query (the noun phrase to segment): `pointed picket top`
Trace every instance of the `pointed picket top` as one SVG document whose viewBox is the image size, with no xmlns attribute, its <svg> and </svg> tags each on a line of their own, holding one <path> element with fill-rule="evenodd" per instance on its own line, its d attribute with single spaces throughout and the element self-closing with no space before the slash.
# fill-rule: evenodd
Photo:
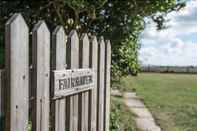
<svg viewBox="0 0 197 131">
<path fill-rule="evenodd" d="M 90 41 L 94 44 L 98 44 L 97 37 L 96 36 L 92 36 Z"/>
<path fill-rule="evenodd" d="M 28 32 L 28 30 L 29 30 L 27 25 L 23 17 L 20 13 L 15 13 L 6 23 L 6 27 L 12 29 L 19 29 L 17 30 L 22 29 L 24 30 L 22 31 Z"/>
<path fill-rule="evenodd" d="M 53 32 L 52 35 L 54 38 L 55 36 L 57 40 L 57 38 L 63 40 L 64 40 L 64 41 L 66 45 L 67 39 L 67 34 L 66 36 L 65 31 L 63 27 L 64 26 L 57 26 Z"/>
<path fill-rule="evenodd" d="M 90 46 L 89 39 L 87 33 L 83 33 L 80 39 L 80 65 L 82 68 L 86 68 L 84 67 L 88 68 L 89 66 L 89 54 L 90 56 L 89 52 Z"/>
<path fill-rule="evenodd" d="M 17 19 L 17 17 L 20 18 L 21 16 L 21 14 L 17 13 L 15 13 L 15 14 L 11 16 L 11 19 L 10 17 L 6 23 L 6 25 L 8 25 L 13 22 L 13 21 Z"/>
<path fill-rule="evenodd" d="M 109 49 L 107 50 L 111 50 L 111 41 L 110 40 L 106 40 L 106 45 Z"/>
<path fill-rule="evenodd" d="M 15 13 L 6 23 L 6 25 L 8 25 L 16 21 L 18 21 L 24 23 L 25 23 L 26 26 L 26 23 L 23 17 L 20 13 Z"/>
<path fill-rule="evenodd" d="M 49 34 L 50 33 L 48 28 L 45 22 L 45 21 L 42 20 L 40 21 L 34 26 L 33 30 L 34 34 L 35 32 L 40 33 L 44 32 Z"/>
<path fill-rule="evenodd" d="M 62 35 L 66 36 L 65 33 L 63 26 L 57 26 L 53 32 L 52 35 L 57 35 L 55 36 Z"/>
<path fill-rule="evenodd" d="M 72 30 L 68 36 L 69 43 L 70 43 L 72 47 L 73 45 L 73 44 L 77 46 L 80 44 L 79 43 L 79 37 L 76 30 Z M 78 48 L 79 47 L 77 47 L 77 48 Z"/>
<path fill-rule="evenodd" d="M 100 46 L 100 49 L 104 49 L 105 47 L 105 41 L 103 36 L 102 35 L 99 39 L 99 42 L 98 42 Z"/>
<path fill-rule="evenodd" d="M 104 37 L 102 35 L 99 39 L 99 44 L 105 44 Z"/>
<path fill-rule="evenodd" d="M 83 43 L 89 42 L 89 39 L 87 33 L 83 33 L 80 39 Z"/>
<path fill-rule="evenodd" d="M 91 47 L 90 52 L 91 59 L 90 63 L 90 67 L 94 69 L 97 69 L 97 64 L 93 64 L 96 63 L 97 63 L 97 57 L 98 53 L 97 55 L 98 51 L 98 44 L 97 37 L 95 36 L 91 36 L 90 41 L 90 49 Z"/>
<path fill-rule="evenodd" d="M 110 40 L 106 40 L 106 44 L 111 44 Z"/>
<path fill-rule="evenodd" d="M 88 33 L 83 33 L 80 39 L 80 66 L 83 68 L 88 68 L 89 66 L 89 59 L 90 51 L 89 53 L 90 47 L 89 38 L 87 34 Z"/>
<path fill-rule="evenodd" d="M 52 49 L 54 52 L 53 56 L 55 57 L 54 60 L 51 61 L 54 61 L 54 67 L 56 64 L 56 68 L 64 69 L 66 65 L 66 49 L 67 37 L 65 33 L 64 28 L 61 26 L 57 26 L 53 32 L 52 35 L 52 48 L 54 49 Z"/>
<path fill-rule="evenodd" d="M 69 35 L 70 36 L 68 36 L 71 41 L 74 39 L 79 40 L 79 38 L 76 30 L 72 30 Z"/>
<path fill-rule="evenodd" d="M 68 38 L 68 43 L 71 48 L 72 51 L 70 52 L 74 52 L 73 51 L 77 53 L 79 53 L 79 38 L 76 30 L 72 30 L 69 35 Z"/>
<path fill-rule="evenodd" d="M 69 35 L 68 38 L 68 49 L 69 47 L 68 52 L 70 53 L 67 53 L 71 55 L 69 56 L 68 54 L 68 57 L 74 58 L 75 56 L 77 60 L 78 59 L 79 53 L 79 38 L 77 33 L 76 30 L 72 30 Z M 78 68 L 79 66 L 79 61 L 78 61 L 74 59 L 70 59 L 70 58 L 66 60 L 68 60 L 68 67 L 71 68 Z"/>
<path fill-rule="evenodd" d="M 54 41 L 55 39 L 57 46 L 64 46 L 61 48 L 65 48 L 65 46 L 67 42 L 67 34 L 66 36 L 65 31 L 63 27 L 61 26 L 57 26 L 53 32 L 52 34 L 53 38 Z M 59 41 L 62 43 L 63 42 L 65 43 L 60 45 L 59 42 Z"/>
</svg>

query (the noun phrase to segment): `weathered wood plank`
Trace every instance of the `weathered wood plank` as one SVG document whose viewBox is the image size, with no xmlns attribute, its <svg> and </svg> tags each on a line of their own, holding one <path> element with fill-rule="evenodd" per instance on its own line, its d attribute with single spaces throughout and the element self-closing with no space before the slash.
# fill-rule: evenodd
<svg viewBox="0 0 197 131">
<path fill-rule="evenodd" d="M 93 78 L 93 74 L 94 74 L 92 70 L 88 68 L 80 68 L 82 69 L 77 69 L 57 70 L 53 71 L 54 91 L 52 97 L 53 100 L 58 99 L 62 99 L 66 97 L 67 96 L 76 94 L 81 93 L 85 91 L 88 91 L 92 89 L 94 84 Z"/>
<path fill-rule="evenodd" d="M 93 69 L 94 73 L 94 86 L 93 90 L 90 91 L 89 102 L 90 105 L 88 106 L 90 107 L 89 112 L 90 110 L 89 115 L 90 113 L 89 118 L 89 131 L 96 131 L 97 127 L 97 92 L 98 88 L 97 83 L 97 75 L 98 71 L 97 73 L 98 65 L 98 46 L 97 39 L 94 35 L 91 39 L 90 44 L 90 67 Z"/>
<path fill-rule="evenodd" d="M 98 131 L 104 131 L 104 79 L 105 63 L 105 44 L 104 39 L 102 36 L 99 41 L 99 48 L 98 65 L 99 65 L 98 70 L 98 115 L 97 113 L 98 119 L 97 121 L 98 125 Z"/>
<path fill-rule="evenodd" d="M 33 82 L 33 87 L 35 92 L 34 93 L 35 99 L 34 104 L 35 102 L 34 108 L 34 112 L 32 124 L 33 124 L 33 130 L 36 131 L 49 131 L 49 110 L 50 112 L 49 105 L 49 90 L 50 66 L 50 33 L 44 21 L 39 21 L 35 26 L 33 30 L 33 39 L 32 52 L 33 78 L 32 76 Z"/>
<path fill-rule="evenodd" d="M 5 65 L 6 69 L 6 91 L 8 91 L 7 97 L 6 116 L 6 131 L 27 131 L 28 125 L 28 102 L 29 94 L 28 96 L 29 82 L 29 36 L 28 34 L 29 30 L 23 18 L 20 14 L 16 14 L 10 18 L 6 24 L 6 33 L 5 31 L 6 37 L 6 60 Z"/>
<path fill-rule="evenodd" d="M 72 30 L 69 35 L 68 37 L 67 50 L 67 62 L 68 68 L 72 69 L 76 69 L 79 68 L 79 38 L 76 31 L 74 30 Z M 66 103 L 67 104 L 66 107 L 67 107 L 66 110 L 67 110 L 66 115 L 68 117 L 68 121 L 66 123 L 66 129 L 68 129 L 70 131 L 78 131 L 78 120 L 79 116 L 78 109 L 78 95 L 75 95 L 68 97 Z"/>
<path fill-rule="evenodd" d="M 66 46 L 67 38 L 64 31 L 63 27 L 59 26 L 58 26 L 53 33 L 52 38 L 52 69 L 54 70 L 58 70 L 65 69 L 66 65 Z M 61 100 L 56 100 L 52 103 L 55 105 L 53 105 L 55 109 L 53 111 L 55 112 L 53 112 L 55 116 L 53 116 L 54 118 L 52 119 L 54 119 L 52 127 L 53 127 L 53 131 L 63 131 L 65 130 L 66 118 L 66 106 L 65 104 L 66 100 L 64 99 L 59 99 Z M 53 86 L 52 88 L 54 88 Z"/>
<path fill-rule="evenodd" d="M 79 119 L 80 117 L 79 124 L 79 131 L 88 131 L 88 124 L 89 108 L 89 93 L 87 90 L 86 92 L 82 92 L 79 96 L 79 101 L 80 105 L 79 109 L 80 114 L 78 115 L 80 115 Z M 89 68 L 90 66 L 89 58 L 90 56 L 89 57 L 90 52 L 89 54 L 90 48 L 89 39 L 87 35 L 88 34 L 82 34 L 82 36 L 80 40 L 80 47 L 79 45 L 80 49 L 79 48 L 80 52 L 80 68 Z"/>
<path fill-rule="evenodd" d="M 105 131 L 109 131 L 110 114 L 110 80 L 111 64 L 111 44 L 109 40 L 107 40 L 105 46 L 105 108 L 104 113 L 105 111 L 104 117 L 105 115 L 105 122 L 104 120 L 105 126 Z"/>
</svg>

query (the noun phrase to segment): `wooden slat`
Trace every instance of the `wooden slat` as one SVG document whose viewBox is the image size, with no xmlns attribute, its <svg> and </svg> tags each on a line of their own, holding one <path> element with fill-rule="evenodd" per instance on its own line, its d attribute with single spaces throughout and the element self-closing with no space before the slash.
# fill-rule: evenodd
<svg viewBox="0 0 197 131">
<path fill-rule="evenodd" d="M 16 14 L 10 18 L 6 24 L 6 64 L 5 62 L 6 70 L 6 87 L 8 92 L 7 96 L 6 117 L 6 131 L 27 131 L 28 123 L 28 103 L 29 73 L 29 37 L 28 33 L 29 31 L 25 21 L 24 21 L 23 17 L 19 14 Z"/>
<path fill-rule="evenodd" d="M 105 126 L 105 131 L 109 131 L 110 114 L 110 80 L 111 64 L 111 44 L 109 40 L 107 40 L 105 46 L 105 97 L 104 95 L 105 101 L 105 108 L 104 113 L 105 111 L 104 117 L 105 115 L 105 122 L 104 120 Z"/>
<path fill-rule="evenodd" d="M 60 70 L 65 69 L 66 65 L 66 46 L 67 38 L 64 31 L 63 27 L 59 26 L 58 26 L 53 33 L 52 38 L 52 69 L 55 70 Z M 65 104 L 66 100 L 65 99 L 55 100 L 54 103 L 53 108 L 55 108 L 54 112 L 53 112 L 55 116 L 53 116 L 54 118 L 54 120 L 52 124 L 53 130 L 54 131 L 63 131 L 65 130 L 65 126 L 66 122 L 65 123 L 66 118 L 65 111 L 66 113 Z"/>
<path fill-rule="evenodd" d="M 44 21 L 39 21 L 35 26 L 33 30 L 33 42 L 32 49 L 33 49 L 32 53 L 33 75 L 33 86 L 35 93 L 34 91 L 35 100 L 33 119 L 32 123 L 33 125 L 33 130 L 36 131 L 49 131 L 49 88 L 50 68 L 50 33 Z"/>
<path fill-rule="evenodd" d="M 68 37 L 67 50 L 67 62 L 68 68 L 72 69 L 76 69 L 79 68 L 79 38 L 76 31 L 74 30 L 72 30 L 69 35 Z M 78 117 L 79 119 L 78 112 L 78 95 L 74 95 L 69 97 L 68 97 L 66 101 L 67 105 L 65 106 L 67 107 L 66 110 L 67 110 L 66 115 L 68 118 L 68 120 L 66 124 L 66 128 L 70 131 L 78 131 Z"/>
<path fill-rule="evenodd" d="M 97 76 L 98 60 L 98 46 L 97 39 L 94 35 L 91 39 L 90 46 L 90 65 L 94 72 L 94 85 L 95 87 L 90 92 L 89 100 L 90 105 L 89 108 L 90 106 L 89 115 L 90 113 L 89 118 L 89 131 L 96 131 L 97 127 L 96 124 L 97 126 L 97 92 L 98 88 L 97 83 Z"/>
<path fill-rule="evenodd" d="M 98 116 L 97 120 L 98 119 L 97 121 L 98 125 L 97 129 L 98 127 L 97 131 L 104 131 L 104 74 L 105 68 L 104 70 L 105 66 L 105 44 L 104 39 L 102 36 L 99 41 L 99 49 L 98 54 L 99 52 L 98 61 L 98 66 L 99 64 L 98 71 L 98 104 L 97 102 L 98 106 L 98 111 L 97 118 Z"/>
<path fill-rule="evenodd" d="M 89 92 L 87 91 L 85 92 L 80 93 L 79 98 L 79 105 L 80 105 L 79 109 L 80 114 L 78 115 L 80 115 L 79 119 L 80 117 L 79 124 L 79 131 L 88 131 L 88 124 L 89 108 Z M 89 39 L 87 35 L 88 34 L 82 34 L 82 36 L 80 40 L 80 68 L 89 68 L 90 66 L 89 58 L 90 52 L 89 54 L 90 48 Z"/>
</svg>

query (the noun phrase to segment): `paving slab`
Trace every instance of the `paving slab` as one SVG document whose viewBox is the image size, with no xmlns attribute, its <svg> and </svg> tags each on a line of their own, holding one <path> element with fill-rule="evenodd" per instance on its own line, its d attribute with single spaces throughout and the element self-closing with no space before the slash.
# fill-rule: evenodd
<svg viewBox="0 0 197 131">
<path fill-rule="evenodd" d="M 125 102 L 128 107 L 139 108 L 145 108 L 145 106 L 139 99 L 135 99 L 131 98 L 132 99 L 125 99 Z"/>
<path fill-rule="evenodd" d="M 123 93 L 123 97 L 129 99 L 130 98 L 139 99 L 139 97 L 137 97 L 135 92 L 125 92 L 127 93 Z"/>
<path fill-rule="evenodd" d="M 130 108 L 130 109 L 137 117 L 150 119 L 154 120 L 152 115 L 147 108 Z"/>
<path fill-rule="evenodd" d="M 155 123 L 155 121 L 151 119 L 141 118 L 136 118 L 136 121 L 137 127 L 141 129 L 141 130 L 148 131 L 161 131 L 160 127 L 158 127 Z"/>
<path fill-rule="evenodd" d="M 144 104 L 136 95 L 136 93 L 130 92 L 128 93 L 124 93 L 123 98 L 124 96 L 124 101 L 125 103 L 129 108 L 136 116 L 135 120 L 136 122 L 137 127 L 141 130 L 144 131 L 161 131 L 161 128 L 156 124 L 154 119 L 152 115 L 148 109 Z"/>
</svg>

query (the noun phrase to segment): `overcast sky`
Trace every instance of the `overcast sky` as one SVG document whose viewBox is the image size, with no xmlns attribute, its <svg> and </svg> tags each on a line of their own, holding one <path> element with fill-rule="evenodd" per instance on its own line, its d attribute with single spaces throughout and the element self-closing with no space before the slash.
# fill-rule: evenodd
<svg viewBox="0 0 197 131">
<path fill-rule="evenodd" d="M 197 65 L 197 0 L 190 0 L 187 4 L 186 8 L 185 8 L 179 12 L 174 12 L 169 14 L 168 17 L 171 20 L 168 22 L 169 28 L 166 29 L 161 31 L 157 31 L 153 22 L 149 22 L 147 23 L 145 31 L 142 33 L 140 41 L 142 46 L 139 52 L 139 58 L 142 63 L 146 65 L 175 65 L 184 66 L 193 65 Z"/>
</svg>

